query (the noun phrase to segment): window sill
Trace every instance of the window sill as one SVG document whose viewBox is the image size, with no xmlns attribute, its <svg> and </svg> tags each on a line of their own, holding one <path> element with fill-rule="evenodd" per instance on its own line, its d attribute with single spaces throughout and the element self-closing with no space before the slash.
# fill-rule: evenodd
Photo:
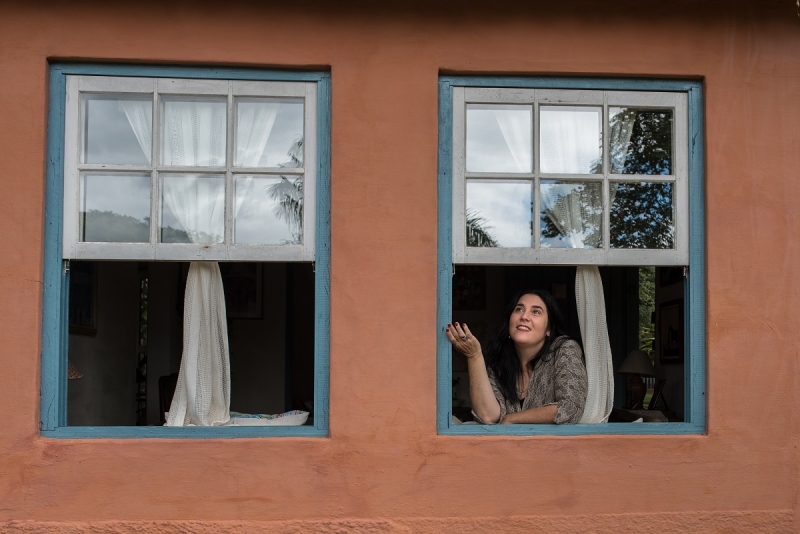
<svg viewBox="0 0 800 534">
<path fill-rule="evenodd" d="M 685 422 L 671 422 L 666 423 L 615 423 L 593 424 L 547 425 L 451 425 L 445 428 L 440 426 L 438 430 L 439 435 L 467 436 L 564 436 L 609 435 L 702 435 L 706 433 L 705 425 Z"/>
<path fill-rule="evenodd" d="M 247 438 L 295 437 L 328 437 L 328 428 L 318 428 L 311 426 L 235 427 L 201 427 L 127 426 L 77 426 L 75 427 L 59 427 L 52 430 L 44 430 L 40 432 L 42 437 L 60 439 L 152 439 L 214 439 Z"/>
</svg>

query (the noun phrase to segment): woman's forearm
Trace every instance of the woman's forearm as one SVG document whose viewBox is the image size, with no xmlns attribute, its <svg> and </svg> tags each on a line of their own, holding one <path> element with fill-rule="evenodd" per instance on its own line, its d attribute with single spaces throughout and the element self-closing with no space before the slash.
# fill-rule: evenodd
<svg viewBox="0 0 800 534">
<path fill-rule="evenodd" d="M 553 424 L 558 409 L 558 405 L 552 404 L 533 408 L 519 412 L 507 414 L 501 423 L 502 424 Z"/>
<path fill-rule="evenodd" d="M 470 385 L 470 398 L 473 412 L 483 421 L 487 423 L 496 423 L 500 420 L 501 412 L 500 405 L 496 399 L 489 380 L 485 363 L 483 356 L 479 355 L 471 357 L 467 359 Z"/>
</svg>

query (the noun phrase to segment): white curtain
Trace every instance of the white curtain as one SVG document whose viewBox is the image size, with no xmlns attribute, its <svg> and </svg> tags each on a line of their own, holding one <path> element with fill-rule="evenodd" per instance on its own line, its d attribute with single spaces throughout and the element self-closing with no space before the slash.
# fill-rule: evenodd
<svg viewBox="0 0 800 534">
<path fill-rule="evenodd" d="M 230 385 L 229 352 L 225 303 L 221 276 L 218 263 L 199 261 L 190 264 L 184 299 L 184 319 L 183 350 L 178 381 L 166 421 L 166 426 L 213 426 L 228 424 L 230 417 Z"/>
<path fill-rule="evenodd" d="M 518 172 L 523 172 L 527 173 L 532 172 L 532 152 L 531 127 L 530 116 L 517 110 L 507 110 L 499 109 L 492 112 L 500 129 L 505 142 L 510 150 Z"/>
<path fill-rule="evenodd" d="M 567 109 L 556 111 L 542 111 L 540 115 L 540 170 L 544 173 L 573 174 L 584 174 L 593 173 L 595 165 L 599 163 L 600 151 L 600 126 L 597 113 Z"/>
<path fill-rule="evenodd" d="M 237 128 L 237 140 L 236 165 L 244 167 L 256 167 L 262 165 L 261 161 L 265 151 L 280 107 L 280 103 L 264 102 L 256 104 L 250 103 L 238 105 Z M 238 176 L 237 180 L 234 201 L 234 217 L 238 214 L 244 201 L 248 197 L 253 185 L 253 178 L 249 176 Z"/>
<path fill-rule="evenodd" d="M 169 100 L 163 104 L 162 161 L 164 165 L 187 166 L 225 166 L 226 149 L 227 104 L 214 101 L 192 100 L 180 101 Z"/>
<path fill-rule="evenodd" d="M 621 173 L 630 148 L 630 141 L 637 113 L 635 110 L 627 109 L 627 114 L 620 118 L 612 120 L 610 132 L 610 161 L 612 173 Z M 609 185 L 609 207 L 613 206 L 614 200 L 618 189 L 618 185 L 613 183 Z"/>
<path fill-rule="evenodd" d="M 148 161 L 151 161 L 152 147 L 152 101 L 120 100 L 118 103 L 118 107 L 125 115 L 134 133 L 138 143 L 143 151 Z"/>
<path fill-rule="evenodd" d="M 630 148 L 630 141 L 635 120 L 637 115 L 636 111 L 626 108 L 626 112 L 623 116 L 621 111 L 613 118 L 610 131 L 610 159 L 612 173 L 621 173 Z"/>
<path fill-rule="evenodd" d="M 587 399 L 580 423 L 606 423 L 613 407 L 614 389 L 613 365 L 607 326 L 603 286 L 598 266 L 578 266 L 576 274 L 576 300 L 587 370 L 588 384 Z"/>
<path fill-rule="evenodd" d="M 201 426 L 224 425 L 230 420 L 230 368 L 225 302 L 220 270 L 217 262 L 197 261 L 190 264 L 184 300 L 184 333 L 182 357 L 177 386 L 166 422 L 166 426 Z M 203 101 L 171 102 L 165 107 L 162 149 L 164 164 L 191 166 L 225 165 L 226 107 Z M 193 243 L 213 243 L 221 241 L 224 228 L 224 181 L 211 176 L 186 175 L 172 176 L 162 176 L 164 200 Z M 272 114 L 262 112 L 260 118 L 250 117 L 250 113 L 240 114 L 240 124 L 248 124 L 243 165 L 257 165 L 262 156 L 277 113 L 277 107 Z M 132 101 L 123 108 L 140 145 L 148 145 L 153 125 L 141 126 L 141 114 Z"/>
</svg>

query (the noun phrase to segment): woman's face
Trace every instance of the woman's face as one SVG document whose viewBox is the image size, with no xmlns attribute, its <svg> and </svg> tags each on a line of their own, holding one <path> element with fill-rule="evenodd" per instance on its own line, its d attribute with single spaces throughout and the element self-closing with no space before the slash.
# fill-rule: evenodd
<svg viewBox="0 0 800 534">
<path fill-rule="evenodd" d="M 517 348 L 530 348 L 538 351 L 544 343 L 545 338 L 550 333 L 548 327 L 548 315 L 546 306 L 539 296 L 531 294 L 525 294 L 518 300 L 509 320 L 509 334 Z"/>
</svg>

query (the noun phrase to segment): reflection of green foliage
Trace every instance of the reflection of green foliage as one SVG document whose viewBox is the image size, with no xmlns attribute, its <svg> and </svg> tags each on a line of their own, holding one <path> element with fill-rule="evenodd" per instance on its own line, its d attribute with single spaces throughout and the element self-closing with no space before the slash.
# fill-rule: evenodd
<svg viewBox="0 0 800 534">
<path fill-rule="evenodd" d="M 91 210 L 82 214 L 84 218 L 84 240 L 88 242 L 149 242 L 149 221 L 137 219 L 131 216 L 121 215 L 111 211 Z"/>
<path fill-rule="evenodd" d="M 557 227 L 546 213 L 542 210 L 540 217 L 540 223 L 541 227 L 542 237 L 550 238 L 554 238 L 563 237 Z"/>
<path fill-rule="evenodd" d="M 491 227 L 483 225 L 488 221 L 475 210 L 467 210 L 466 215 L 467 247 L 498 247 L 499 243 L 490 233 Z"/>
<path fill-rule="evenodd" d="M 620 183 L 610 191 L 612 203 L 610 214 L 610 247 L 615 248 L 644 248 L 657 249 L 672 248 L 674 243 L 673 208 L 673 187 L 671 183 L 644 182 Z M 618 131 L 631 126 L 630 140 L 627 145 L 613 144 L 609 147 L 612 172 L 617 173 L 645 175 L 668 175 L 672 170 L 671 162 L 672 146 L 672 112 L 668 110 L 644 110 L 632 108 L 625 108 L 611 118 L 611 131 Z M 556 226 L 545 213 L 541 213 L 542 236 L 549 238 L 563 237 Z M 591 209 L 588 199 L 581 198 L 582 211 Z M 599 163 L 593 170 L 599 172 Z"/>
<path fill-rule="evenodd" d="M 641 350 L 649 353 L 652 351 L 655 334 L 655 326 L 652 322 L 652 314 L 655 308 L 655 267 L 641 267 L 639 270 L 639 343 Z"/>
<path fill-rule="evenodd" d="M 149 243 L 149 216 L 143 220 L 137 219 L 131 216 L 123 215 L 111 211 L 91 210 L 83 214 L 85 234 L 84 241 L 93 242 Z M 171 227 L 161 228 L 161 243 L 192 243 L 184 230 Z M 216 242 L 208 234 L 201 232 L 199 236 L 202 242 Z"/>
<path fill-rule="evenodd" d="M 669 175 L 671 170 L 672 124 L 672 112 L 668 110 L 641 110 L 633 108 L 626 108 L 611 118 L 611 129 L 622 128 L 624 124 L 633 122 L 631 137 L 627 147 L 619 144 L 610 146 L 610 159 L 612 163 L 612 173 L 651 175 Z"/>
<path fill-rule="evenodd" d="M 673 232 L 672 183 L 619 183 L 610 214 L 610 245 L 615 248 L 664 249 L 673 247 Z"/>
<path fill-rule="evenodd" d="M 620 183 L 616 190 L 611 211 L 610 241 L 613 248 L 673 248 L 673 215 L 672 200 L 673 188 L 671 183 Z M 627 146 L 617 145 L 611 147 L 611 157 L 613 171 L 618 173 L 648 175 L 669 175 L 671 170 L 672 134 L 672 112 L 667 110 L 641 110 L 626 108 L 612 118 L 611 130 L 623 127 L 633 121 L 630 140 Z"/>
</svg>

